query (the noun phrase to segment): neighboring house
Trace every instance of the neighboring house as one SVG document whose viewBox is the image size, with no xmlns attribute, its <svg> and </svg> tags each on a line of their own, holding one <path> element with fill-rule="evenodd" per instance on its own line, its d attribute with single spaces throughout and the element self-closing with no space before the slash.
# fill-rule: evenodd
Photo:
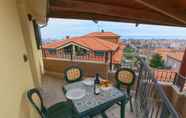
<svg viewBox="0 0 186 118">
<path fill-rule="evenodd" d="M 149 48 L 139 48 L 138 51 L 139 49 L 139 54 L 142 56 L 147 58 L 152 56 L 153 54 L 153 50 Z"/>
<path fill-rule="evenodd" d="M 154 51 L 154 53 L 156 53 L 160 54 L 165 62 L 165 65 L 168 67 L 170 67 L 170 69 L 176 71 L 174 72 L 178 72 L 180 68 L 182 61 L 184 53 L 183 51 L 178 50 L 170 48 L 156 48 Z"/>
<path fill-rule="evenodd" d="M 94 32 L 87 34 L 87 36 L 92 37 L 97 37 L 101 39 L 103 39 L 107 41 L 109 41 L 113 43 L 118 43 L 119 42 L 118 38 L 119 40 L 120 36 L 112 32 L 107 32 L 101 31 L 103 32 Z"/>
<path fill-rule="evenodd" d="M 84 36 L 68 38 L 54 42 L 54 43 L 47 44 L 43 46 L 46 56 L 58 57 L 65 58 L 69 57 L 70 58 L 81 60 L 85 59 L 89 61 L 95 61 L 93 62 L 99 61 L 103 61 L 106 63 L 110 63 L 112 67 L 110 68 L 114 68 L 121 64 L 123 57 L 123 50 L 125 46 L 124 45 L 119 39 L 119 36 L 111 32 L 92 32 L 94 33 L 90 33 Z"/>
<path fill-rule="evenodd" d="M 175 72 L 179 72 L 180 67 L 183 59 L 184 52 L 173 52 L 175 53 L 171 53 L 167 55 L 166 65 L 170 67 L 172 68 L 170 69 L 177 71 Z"/>
<path fill-rule="evenodd" d="M 154 53 L 160 54 L 164 60 L 167 60 L 167 55 L 173 52 L 175 52 L 175 50 L 170 48 L 155 48 L 154 51 Z"/>
</svg>

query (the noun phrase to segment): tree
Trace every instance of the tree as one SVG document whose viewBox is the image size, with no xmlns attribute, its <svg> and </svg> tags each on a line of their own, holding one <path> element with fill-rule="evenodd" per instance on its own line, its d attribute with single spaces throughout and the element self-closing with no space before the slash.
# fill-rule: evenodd
<svg viewBox="0 0 186 118">
<path fill-rule="evenodd" d="M 132 48 L 129 47 L 124 49 L 124 53 L 134 53 L 135 50 Z"/>
<path fill-rule="evenodd" d="M 124 57 L 129 60 L 132 60 L 134 57 L 134 49 L 129 47 L 128 47 L 123 50 L 124 52 Z"/>
<path fill-rule="evenodd" d="M 151 59 L 150 62 L 150 66 L 154 68 L 163 68 L 164 66 L 164 60 L 163 60 L 161 55 L 159 54 L 154 54 Z"/>
</svg>

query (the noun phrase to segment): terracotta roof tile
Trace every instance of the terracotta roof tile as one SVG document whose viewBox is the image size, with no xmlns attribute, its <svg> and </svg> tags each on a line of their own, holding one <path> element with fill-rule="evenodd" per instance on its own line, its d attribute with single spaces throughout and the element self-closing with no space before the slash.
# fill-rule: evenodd
<svg viewBox="0 0 186 118">
<path fill-rule="evenodd" d="M 90 33 L 87 35 L 79 37 L 74 37 L 67 39 L 61 40 L 48 44 L 44 45 L 43 48 L 58 48 L 65 45 L 70 43 L 74 43 L 82 46 L 95 51 L 114 51 L 112 59 L 112 63 L 115 64 L 120 64 L 123 58 L 123 50 L 125 46 L 124 45 L 121 41 L 118 43 L 114 43 L 109 41 L 103 40 L 100 38 L 95 36 L 118 36 L 117 34 L 110 32 L 92 32 L 94 33 Z"/>
<path fill-rule="evenodd" d="M 114 53 L 112 59 L 112 63 L 115 64 L 120 64 L 122 62 L 123 56 L 123 50 L 125 47 L 126 46 L 122 43 L 120 43 L 118 48 Z"/>
<path fill-rule="evenodd" d="M 99 36 L 97 37 L 102 36 L 113 36 L 118 37 L 120 36 L 112 32 L 92 32 L 86 35 L 89 36 Z"/>
<path fill-rule="evenodd" d="M 174 52 L 167 55 L 168 56 L 175 59 L 179 61 L 182 61 L 183 60 L 184 52 Z"/>
<path fill-rule="evenodd" d="M 173 50 L 174 49 L 166 48 L 157 48 L 156 47 L 155 52 L 169 52 Z"/>
<path fill-rule="evenodd" d="M 63 40 L 59 40 L 48 44 L 44 44 L 43 47 L 44 48 L 57 48 L 71 41 L 70 39 L 65 39 Z"/>
<path fill-rule="evenodd" d="M 160 54 L 163 58 L 164 59 L 166 59 L 167 55 L 168 54 L 173 52 L 174 50 L 173 49 L 165 48 L 157 48 L 153 51 L 156 53 Z"/>
<path fill-rule="evenodd" d="M 99 38 L 95 37 L 81 36 L 83 37 L 73 37 L 69 39 L 66 39 L 54 42 L 54 43 L 44 45 L 43 48 L 56 48 L 66 45 L 66 44 L 71 42 L 74 43 L 78 43 L 76 44 L 81 45 L 92 50 L 97 51 L 114 51 L 118 48 L 118 44 L 113 43 L 108 41 L 103 40 Z"/>
<path fill-rule="evenodd" d="M 173 49 L 167 48 L 158 48 L 154 50 L 154 52 L 160 54 L 165 60 L 167 57 L 167 56 L 171 57 L 177 60 L 182 61 L 184 53 L 184 52 Z"/>
</svg>

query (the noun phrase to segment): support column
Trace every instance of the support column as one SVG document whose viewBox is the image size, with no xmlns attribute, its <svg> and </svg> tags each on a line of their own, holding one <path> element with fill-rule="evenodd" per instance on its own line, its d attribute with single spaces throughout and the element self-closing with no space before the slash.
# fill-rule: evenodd
<svg viewBox="0 0 186 118">
<path fill-rule="evenodd" d="M 76 56 L 76 54 L 75 45 L 72 45 L 72 55 L 75 56 Z"/>
<path fill-rule="evenodd" d="M 186 76 L 186 48 L 185 50 L 182 62 L 179 72 L 179 74 L 183 75 L 181 76 Z"/>
<path fill-rule="evenodd" d="M 112 55 L 113 55 L 111 51 L 110 53 L 110 71 L 112 71 Z"/>
</svg>

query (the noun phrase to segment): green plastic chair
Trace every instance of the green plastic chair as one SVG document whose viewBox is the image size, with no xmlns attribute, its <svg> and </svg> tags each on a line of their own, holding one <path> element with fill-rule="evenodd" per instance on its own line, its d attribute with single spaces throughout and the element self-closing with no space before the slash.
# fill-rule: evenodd
<svg viewBox="0 0 186 118">
<path fill-rule="evenodd" d="M 81 80 L 81 79 L 83 75 L 82 70 L 77 66 L 70 66 L 72 67 L 67 67 L 69 68 L 65 69 L 64 76 L 65 80 L 70 83 L 73 82 Z"/>
<path fill-rule="evenodd" d="M 135 73 L 130 69 L 126 68 L 122 68 L 120 69 L 116 72 L 116 76 L 115 76 L 117 84 L 117 88 L 122 90 L 122 88 L 126 88 L 129 99 L 131 112 L 133 112 L 132 101 L 132 97 L 130 93 L 131 89 L 131 88 L 134 84 L 135 80 Z"/>
<path fill-rule="evenodd" d="M 37 111 L 41 117 L 42 118 L 75 118 L 71 115 L 73 114 L 75 115 L 72 109 L 72 104 L 69 102 L 61 102 L 54 105 L 48 108 L 47 108 L 44 106 L 42 97 L 38 89 L 34 88 L 35 89 L 32 89 L 27 92 L 27 96 L 29 100 L 34 107 Z"/>
</svg>

